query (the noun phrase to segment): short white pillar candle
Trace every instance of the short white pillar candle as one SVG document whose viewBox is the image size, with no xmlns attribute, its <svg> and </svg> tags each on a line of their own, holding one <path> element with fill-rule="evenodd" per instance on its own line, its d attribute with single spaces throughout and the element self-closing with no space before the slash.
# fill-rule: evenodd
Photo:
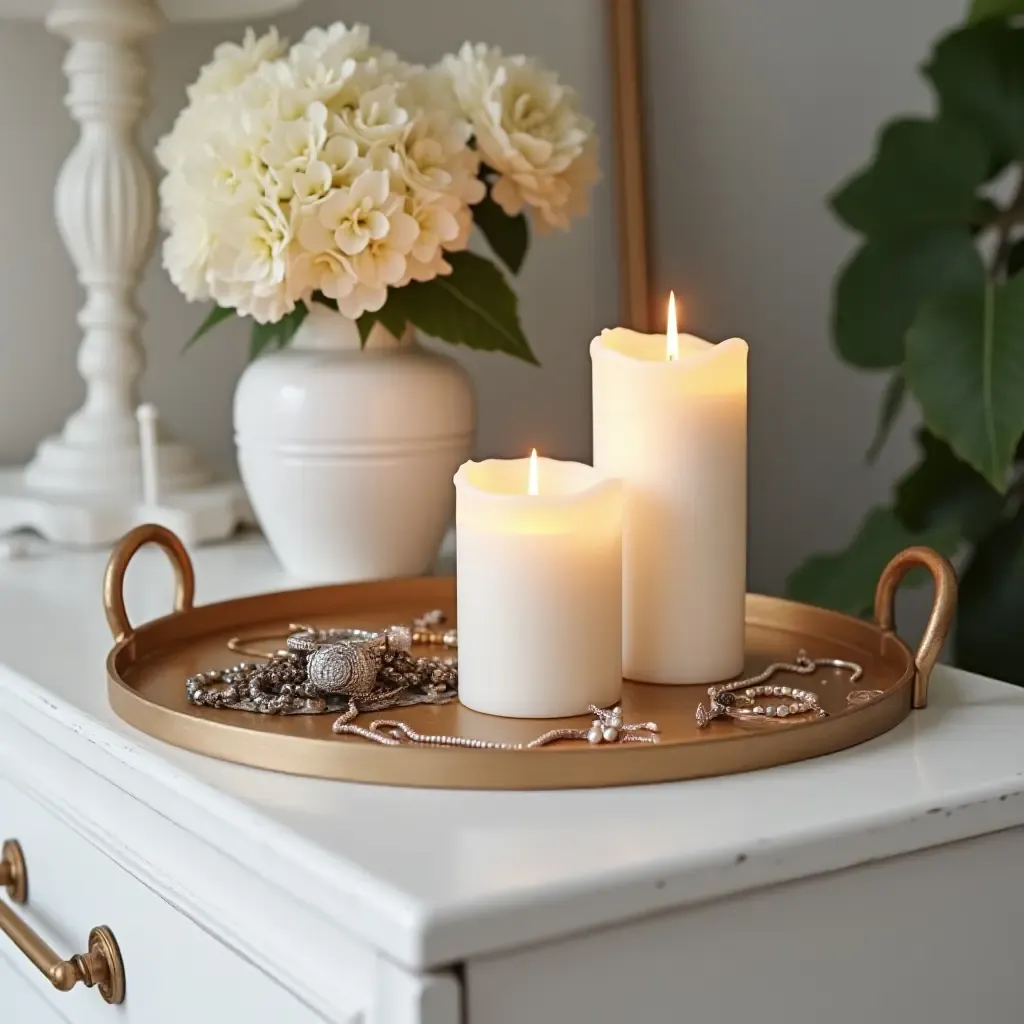
<svg viewBox="0 0 1024 1024">
<path fill-rule="evenodd" d="M 585 714 L 589 704 L 607 707 L 620 699 L 622 682 L 621 484 L 588 466 L 543 458 L 535 461 L 531 482 L 530 459 L 466 462 L 456 474 L 457 568 L 460 702 L 471 710 L 514 718 L 551 718 Z"/>
<path fill-rule="evenodd" d="M 624 673 L 628 680 L 671 684 L 709 683 L 734 676 L 743 669 L 746 572 L 747 485 L 747 344 L 738 337 L 716 344 L 674 331 L 674 315 L 670 314 L 670 336 L 643 334 L 621 328 L 606 330 L 592 342 L 594 463 L 601 472 L 622 478 L 625 503 L 623 535 L 624 577 Z"/>
</svg>

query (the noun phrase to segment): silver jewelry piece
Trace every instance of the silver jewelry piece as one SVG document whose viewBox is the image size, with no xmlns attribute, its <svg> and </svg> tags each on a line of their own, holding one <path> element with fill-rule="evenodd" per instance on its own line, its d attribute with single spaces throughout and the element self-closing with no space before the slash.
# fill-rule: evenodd
<svg viewBox="0 0 1024 1024">
<path fill-rule="evenodd" d="M 656 743 L 659 728 L 656 722 L 629 724 L 624 722 L 621 708 L 603 709 L 591 704 L 588 709 L 595 717 L 589 729 L 556 728 L 545 732 L 530 742 L 513 744 L 450 735 L 418 733 L 405 723 L 393 720 L 379 719 L 372 721 L 366 727 L 355 725 L 352 721 L 359 712 L 352 705 L 331 727 L 336 734 L 356 736 L 386 746 L 399 746 L 405 744 L 446 747 L 510 751 L 529 750 L 568 740 L 585 741 L 593 745 L 620 743 Z"/>
<path fill-rule="evenodd" d="M 356 713 L 379 711 L 418 704 L 445 704 L 456 698 L 458 682 L 457 657 L 417 658 L 410 654 L 417 628 L 403 625 L 381 630 L 302 628 L 287 638 L 286 649 L 268 656 L 264 665 L 245 661 L 226 669 L 199 673 L 186 680 L 186 697 L 192 705 L 219 708 L 229 708 L 265 714 L 316 714 L 357 709 Z M 449 646 L 457 644 L 455 636 Z"/>
<path fill-rule="evenodd" d="M 863 668 L 857 663 L 840 659 L 812 659 L 801 650 L 793 663 L 779 662 L 772 664 L 755 676 L 708 687 L 709 705 L 699 704 L 696 713 L 696 723 L 699 728 L 705 727 L 715 718 L 724 716 L 747 721 L 759 719 L 787 719 L 791 716 L 812 713 L 818 718 L 828 717 L 828 712 L 820 706 L 818 696 L 810 691 L 782 685 L 765 685 L 778 672 L 789 672 L 800 675 L 809 675 L 824 667 L 847 670 L 851 673 L 850 683 L 858 681 L 863 676 Z M 783 697 L 779 704 L 756 703 L 757 697 Z"/>
</svg>

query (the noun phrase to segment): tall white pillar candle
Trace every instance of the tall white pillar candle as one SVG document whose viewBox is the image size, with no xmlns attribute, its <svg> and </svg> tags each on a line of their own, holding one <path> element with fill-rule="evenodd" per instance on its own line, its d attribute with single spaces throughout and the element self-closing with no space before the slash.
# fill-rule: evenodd
<svg viewBox="0 0 1024 1024">
<path fill-rule="evenodd" d="M 622 685 L 621 484 L 586 465 L 545 459 L 536 460 L 532 487 L 529 460 L 466 462 L 456 474 L 457 569 L 460 703 L 475 711 L 514 718 L 551 718 L 584 714 L 591 703 L 604 707 L 619 700 Z"/>
<path fill-rule="evenodd" d="M 736 337 L 716 345 L 692 336 L 649 335 L 620 328 L 605 331 L 592 342 L 594 459 L 596 469 L 624 480 L 623 668 L 626 679 L 665 684 L 708 683 L 737 675 L 743 668 L 746 561 L 747 344 Z"/>
</svg>

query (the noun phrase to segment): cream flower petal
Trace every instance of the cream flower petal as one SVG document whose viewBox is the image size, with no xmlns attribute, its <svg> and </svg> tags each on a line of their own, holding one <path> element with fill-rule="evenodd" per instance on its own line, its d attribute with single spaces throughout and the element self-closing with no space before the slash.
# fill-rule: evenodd
<svg viewBox="0 0 1024 1024">
<path fill-rule="evenodd" d="M 420 231 L 417 221 L 411 216 L 403 212 L 397 212 L 391 217 L 390 228 L 387 238 L 388 248 L 402 254 L 408 253 L 412 247 Z"/>
<path fill-rule="evenodd" d="M 351 220 L 346 220 L 341 223 L 334 233 L 333 240 L 344 255 L 355 256 L 363 252 L 371 242 L 366 230 Z"/>
<path fill-rule="evenodd" d="M 391 226 L 387 216 L 377 210 L 373 210 L 365 218 L 366 231 L 370 239 L 379 240 L 388 234 Z"/>
<path fill-rule="evenodd" d="M 304 249 L 314 253 L 326 250 L 332 247 L 333 239 L 333 234 L 325 225 L 316 212 L 299 219 L 296 230 L 296 235 L 298 242 Z"/>
</svg>

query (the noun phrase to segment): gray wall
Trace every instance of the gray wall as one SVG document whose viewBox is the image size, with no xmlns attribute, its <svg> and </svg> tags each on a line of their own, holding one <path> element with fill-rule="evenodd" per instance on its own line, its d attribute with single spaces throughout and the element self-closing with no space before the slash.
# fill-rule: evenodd
<svg viewBox="0 0 1024 1024">
<path fill-rule="evenodd" d="M 911 423 L 907 417 L 877 466 L 865 467 L 863 455 L 871 440 L 883 378 L 854 371 L 838 362 L 827 334 L 831 279 L 854 242 L 825 210 L 825 196 L 869 156 L 879 122 L 895 113 L 928 109 L 929 95 L 916 71 L 934 38 L 963 15 L 963 0 L 647 0 L 657 289 L 676 288 L 685 298 L 691 326 L 708 337 L 746 336 L 750 344 L 751 587 L 773 591 L 782 587 L 788 571 L 808 553 L 844 544 L 869 506 L 885 497 L 891 483 L 912 459 Z"/>
<path fill-rule="evenodd" d="M 675 288 L 684 300 L 686 326 L 710 337 L 742 334 L 751 341 L 751 587 L 777 591 L 790 567 L 810 550 L 839 544 L 910 458 L 908 422 L 878 467 L 868 470 L 861 459 L 872 430 L 880 382 L 841 367 L 827 345 L 827 304 L 831 277 L 851 242 L 824 212 L 823 196 L 867 154 L 878 121 L 893 112 L 924 107 L 928 97 L 914 71 L 932 37 L 961 15 L 962 0 L 647 0 L 653 211 L 657 290 Z M 5 309 L 0 347 L 0 463 L 25 460 L 42 434 L 54 430 L 82 398 L 73 358 L 80 293 L 52 222 L 52 182 L 76 134 L 62 106 L 61 44 L 37 25 L 0 24 L 0 128 L 6 159 L 1 161 L 0 291 Z M 595 194 L 593 217 L 570 233 L 537 240 L 521 279 L 523 320 L 545 367 L 541 373 L 500 357 L 464 355 L 478 383 L 481 414 L 480 453 L 517 454 L 534 445 L 555 456 L 586 457 L 590 449 L 588 340 L 617 317 L 617 256 L 607 176 Z M 470 37 L 541 55 L 579 89 L 603 132 L 607 170 L 610 103 L 602 2 L 598 0 L 312 0 L 276 21 L 288 36 L 337 18 L 367 20 L 380 41 L 424 62 Z M 143 388 L 172 430 L 225 470 L 231 467 L 230 396 L 246 355 L 243 331 L 227 326 L 183 358 L 179 348 L 203 312 L 181 301 L 153 259 L 142 291 L 149 368 Z M 151 46 L 153 104 L 142 135 L 148 145 L 167 128 L 183 100 L 183 89 L 218 41 L 240 32 L 240 25 L 173 26 Z"/>
</svg>

